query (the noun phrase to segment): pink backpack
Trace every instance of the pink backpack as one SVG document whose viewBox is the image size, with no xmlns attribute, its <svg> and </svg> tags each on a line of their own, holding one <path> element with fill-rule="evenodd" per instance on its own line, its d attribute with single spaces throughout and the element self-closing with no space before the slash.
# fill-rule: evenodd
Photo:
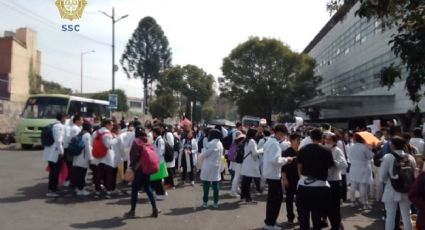
<svg viewBox="0 0 425 230">
<path fill-rule="evenodd" d="M 149 175 L 153 174 L 159 171 L 160 163 L 160 161 L 156 153 L 152 144 L 145 142 L 137 138 L 136 138 L 135 142 L 140 148 L 140 167 L 143 173 Z"/>
</svg>

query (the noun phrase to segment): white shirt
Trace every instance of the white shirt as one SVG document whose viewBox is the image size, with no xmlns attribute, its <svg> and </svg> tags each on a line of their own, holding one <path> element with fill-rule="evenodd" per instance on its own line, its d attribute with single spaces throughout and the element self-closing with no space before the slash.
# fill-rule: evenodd
<svg viewBox="0 0 425 230">
<path fill-rule="evenodd" d="M 75 166 L 83 168 L 88 168 L 89 166 L 89 161 L 93 158 L 92 155 L 91 151 L 92 149 L 92 142 L 90 133 L 86 132 L 82 137 L 84 144 L 84 148 L 81 154 L 77 156 L 74 157 L 73 162 L 73 166 Z"/>
<path fill-rule="evenodd" d="M 155 141 L 154 143 L 154 147 L 155 151 L 157 154 L 160 160 L 160 162 L 164 162 L 165 144 L 164 139 L 160 136 L 158 136 Z"/>
<path fill-rule="evenodd" d="M 410 143 L 412 146 L 416 147 L 416 148 L 418 151 L 418 153 L 423 155 L 425 154 L 424 150 L 425 146 L 425 142 L 424 139 L 420 138 L 411 138 Z"/>
<path fill-rule="evenodd" d="M 56 163 L 58 161 L 59 155 L 64 153 L 63 140 L 64 142 L 65 134 L 65 129 L 64 125 L 60 122 L 56 121 L 52 127 L 53 139 L 54 137 L 54 142 L 51 146 L 45 147 L 44 146 L 43 155 L 43 160 Z"/>
<path fill-rule="evenodd" d="M 287 158 L 282 157 L 282 150 L 279 143 L 276 138 L 272 137 L 264 144 L 263 149 L 264 153 L 263 160 L 263 174 L 264 178 L 268 179 L 279 180 L 281 179 L 281 167 L 287 163 Z"/>
<path fill-rule="evenodd" d="M 263 149 L 257 149 L 257 145 L 254 139 L 250 139 L 247 144 L 244 145 L 244 158 L 241 169 L 241 175 L 251 177 L 257 178 L 261 177 L 260 166 L 260 154 L 262 154 L 263 153 Z"/>
<path fill-rule="evenodd" d="M 380 177 L 380 180 L 384 183 L 385 183 L 383 196 L 382 198 L 382 202 L 397 202 L 403 200 L 408 200 L 408 194 L 406 193 L 400 193 L 394 190 L 392 186 L 390 181 L 390 177 L 395 178 L 392 171 L 393 171 L 393 166 L 395 158 L 392 154 L 385 154 L 382 161 L 379 173 Z M 416 167 L 416 163 L 414 157 L 408 154 L 409 159 L 412 163 L 414 166 L 415 169 Z M 400 155 L 401 156 L 405 155 L 404 151 L 398 150 L 397 150 L 393 152 Z"/>
<path fill-rule="evenodd" d="M 164 141 L 166 141 L 173 149 L 174 147 L 174 135 L 170 132 L 166 132 L 164 136 Z M 175 159 L 176 153 L 174 153 L 174 156 L 172 161 L 170 162 L 166 162 L 167 168 L 171 168 L 175 167 Z"/>
<path fill-rule="evenodd" d="M 332 150 L 332 154 L 334 162 L 334 166 L 331 167 L 328 171 L 328 176 L 327 180 L 330 181 L 338 181 L 342 180 L 342 171 L 344 171 L 347 169 L 348 165 L 342 150 L 337 147 L 334 147 L 330 150 Z"/>
</svg>

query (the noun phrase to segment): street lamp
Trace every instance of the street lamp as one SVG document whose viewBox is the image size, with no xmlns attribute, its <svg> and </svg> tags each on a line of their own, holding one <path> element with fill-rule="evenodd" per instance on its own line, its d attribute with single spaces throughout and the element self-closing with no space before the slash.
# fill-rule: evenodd
<svg viewBox="0 0 425 230">
<path fill-rule="evenodd" d="M 80 94 L 83 95 L 83 56 L 86 54 L 90 53 L 94 53 L 95 51 L 96 50 L 93 50 L 89 51 L 81 52 L 81 66 L 80 71 L 81 75 L 80 76 L 81 80 L 80 78 Z"/>
<path fill-rule="evenodd" d="M 112 91 L 116 90 L 115 89 L 115 50 L 115 23 L 129 16 L 127 15 L 129 14 L 119 17 L 121 18 L 115 19 L 115 11 L 113 6 L 112 11 L 112 15 L 110 15 L 103 11 L 99 11 L 102 13 L 106 16 L 112 19 Z"/>
</svg>

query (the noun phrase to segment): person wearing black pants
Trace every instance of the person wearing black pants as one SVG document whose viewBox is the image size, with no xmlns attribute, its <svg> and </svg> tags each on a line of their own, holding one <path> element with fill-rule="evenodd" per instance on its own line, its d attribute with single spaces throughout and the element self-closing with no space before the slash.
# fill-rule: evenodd
<svg viewBox="0 0 425 230">
<path fill-rule="evenodd" d="M 294 209 L 294 201 L 296 193 L 298 180 L 299 180 L 299 176 L 297 170 L 296 156 L 301 142 L 301 136 L 295 133 L 290 135 L 289 139 L 290 143 L 290 147 L 285 150 L 282 154 L 282 157 L 292 157 L 295 159 L 291 163 L 286 165 L 282 167 L 282 178 L 286 193 L 286 206 L 288 222 L 293 223 L 295 218 Z M 297 210 L 298 213 L 298 207 Z"/>
<path fill-rule="evenodd" d="M 283 141 L 288 132 L 286 126 L 282 125 L 276 125 L 274 129 L 275 136 L 270 138 L 263 146 L 264 153 L 263 162 L 263 174 L 269 186 L 268 191 L 266 209 L 266 214 L 265 225 L 263 229 L 268 230 L 274 230 L 281 229 L 281 227 L 277 226 L 276 222 L 279 215 L 283 197 L 282 183 L 281 180 L 282 174 L 281 176 L 282 166 L 283 166 L 292 162 L 292 157 L 282 157 L 282 150 L 279 142 Z"/>
<path fill-rule="evenodd" d="M 61 158 L 59 158 L 57 162 L 55 162 L 49 161 L 48 163 L 50 172 L 49 173 L 49 179 L 48 188 L 50 192 L 58 193 L 58 181 L 61 168 L 63 163 L 63 159 Z"/>
<path fill-rule="evenodd" d="M 86 184 L 86 180 L 85 179 L 87 171 L 87 168 L 80 167 L 76 166 L 74 166 L 73 169 L 73 174 L 71 178 L 73 179 L 72 184 L 79 190 L 83 190 Z"/>
<path fill-rule="evenodd" d="M 242 180 L 241 189 L 241 200 L 244 199 L 245 199 L 246 202 L 252 202 L 252 199 L 250 191 L 250 187 L 253 177 L 243 176 Z"/>
<path fill-rule="evenodd" d="M 331 224 L 331 229 L 340 230 L 342 225 L 341 220 L 341 214 L 340 210 L 341 200 L 341 196 L 342 172 L 347 170 L 348 164 L 344 155 L 343 151 L 337 147 L 337 136 L 330 134 L 326 136 L 325 142 L 327 147 L 331 149 L 334 163 L 334 166 L 331 167 L 328 172 L 328 177 L 327 179 L 330 185 L 331 198 L 329 211 L 327 215 L 325 216 L 324 221 L 326 221 L 326 216 L 330 218 L 329 219 Z"/>
<path fill-rule="evenodd" d="M 328 170 L 335 165 L 332 152 L 330 149 L 321 145 L 323 134 L 320 129 L 313 129 L 310 136 L 313 142 L 301 148 L 297 156 L 297 160 L 298 172 L 300 176 L 300 181 L 299 179 L 296 201 L 299 212 L 300 228 L 302 230 L 306 230 L 310 229 L 310 213 L 313 221 L 313 230 L 317 230 L 322 229 L 322 217 L 328 214 L 331 198 L 331 192 L 329 183 L 327 182 L 328 176 Z"/>
</svg>

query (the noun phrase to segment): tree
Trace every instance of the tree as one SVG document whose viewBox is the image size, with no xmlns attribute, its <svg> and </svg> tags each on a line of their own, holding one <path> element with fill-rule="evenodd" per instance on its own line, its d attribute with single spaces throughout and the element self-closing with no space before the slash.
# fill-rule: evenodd
<svg viewBox="0 0 425 230">
<path fill-rule="evenodd" d="M 49 94 L 65 94 L 69 95 L 72 94 L 72 89 L 64 87 L 56 82 L 50 81 L 41 80 L 41 84 L 42 84 L 44 89 L 44 93 Z"/>
<path fill-rule="evenodd" d="M 165 118 L 174 117 L 176 113 L 177 109 L 177 103 L 175 97 L 171 94 L 164 94 L 166 95 L 161 95 L 156 98 L 151 104 L 150 108 L 150 112 L 154 118 Z"/>
<path fill-rule="evenodd" d="M 392 64 L 382 69 L 379 75 L 382 85 L 391 88 L 397 80 L 402 79 L 402 69 L 406 68 L 408 73 L 405 83 L 405 88 L 410 99 L 417 107 L 423 96 L 422 87 L 425 83 L 425 2 L 421 0 L 360 0 L 360 7 L 355 13 L 360 17 L 369 19 L 374 18 L 380 19 L 383 29 L 396 28 L 395 32 L 392 36 L 392 40 L 389 43 L 393 52 L 402 61 L 400 65 Z M 341 0 L 332 3 L 336 6 L 343 6 L 352 0 L 345 3 Z"/>
<path fill-rule="evenodd" d="M 172 55 L 168 40 L 160 26 L 156 22 L 154 18 L 150 17 L 144 17 L 139 23 L 131 38 L 126 45 L 125 50 L 120 61 L 124 71 L 127 75 L 128 78 L 139 78 L 143 79 L 145 107 L 144 110 L 146 114 L 148 110 L 149 95 L 148 92 L 148 84 L 159 79 L 160 73 L 171 66 Z"/>
<path fill-rule="evenodd" d="M 127 104 L 127 98 L 126 94 L 123 90 L 119 89 L 114 90 L 116 91 L 109 90 L 111 91 L 106 91 L 92 94 L 88 95 L 90 97 L 94 99 L 103 100 L 109 101 L 109 94 L 117 94 L 118 98 L 118 106 L 117 111 L 127 112 L 129 108 Z"/>
<path fill-rule="evenodd" d="M 170 93 L 174 95 L 178 94 L 184 96 L 186 99 L 186 110 L 185 115 L 190 118 L 191 116 L 194 121 L 200 121 L 202 117 L 198 116 L 201 112 L 200 108 L 214 93 L 213 87 L 214 81 L 214 77 L 195 65 L 187 65 L 183 67 L 179 66 L 173 67 L 167 70 L 160 76 L 158 89 L 156 93 L 158 96 Z"/>
<path fill-rule="evenodd" d="M 223 60 L 222 70 L 224 77 L 219 80 L 222 95 L 236 102 L 238 109 L 239 115 L 252 115 L 264 117 L 271 121 L 272 114 L 281 112 L 292 115 L 299 106 L 301 102 L 310 99 L 318 94 L 317 86 L 320 82 L 321 78 L 314 75 L 313 70 L 316 62 L 305 54 L 299 54 L 292 51 L 280 41 L 275 39 L 253 37 L 232 50 L 231 54 Z"/>
</svg>

